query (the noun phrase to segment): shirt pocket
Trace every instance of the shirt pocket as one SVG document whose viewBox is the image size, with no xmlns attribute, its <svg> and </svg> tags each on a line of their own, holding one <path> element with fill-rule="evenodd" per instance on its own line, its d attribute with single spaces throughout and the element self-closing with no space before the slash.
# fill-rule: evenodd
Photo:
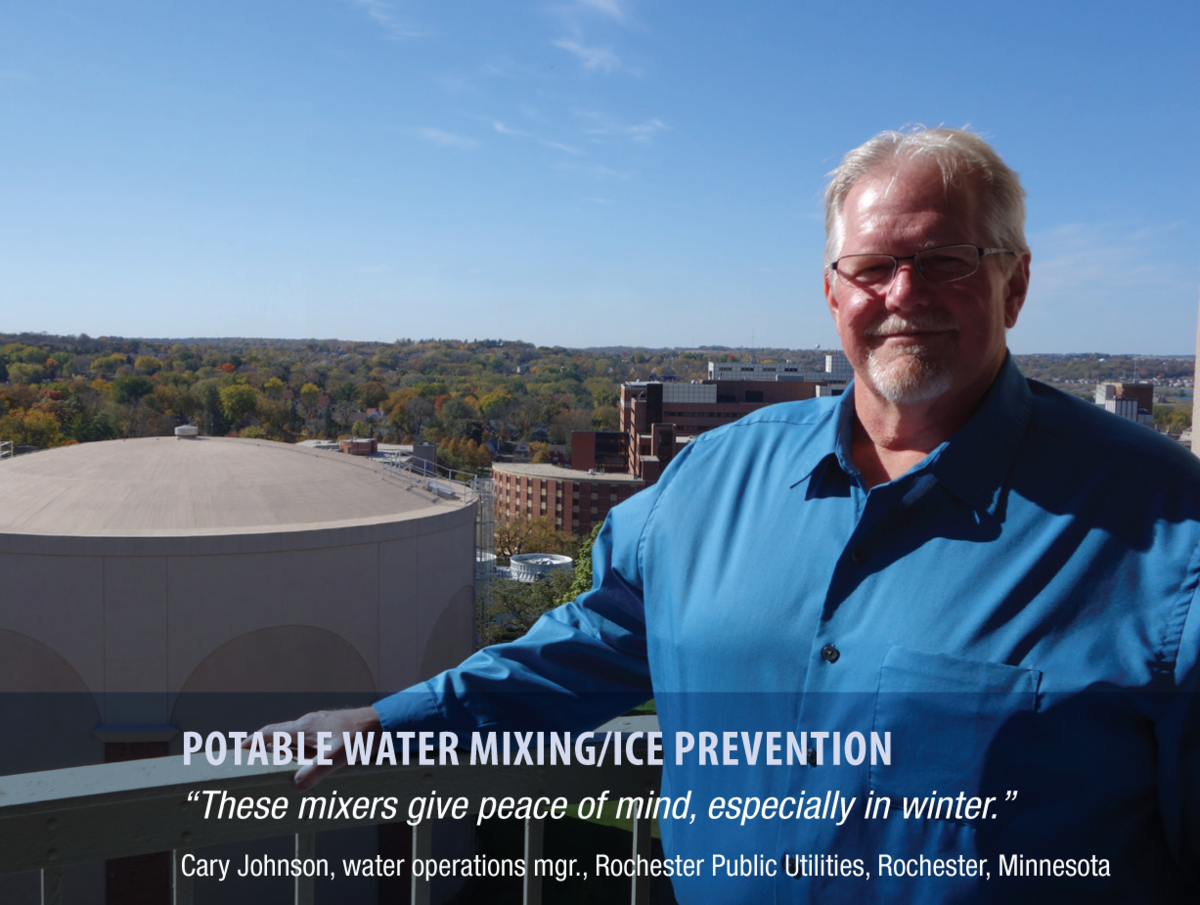
<svg viewBox="0 0 1200 905">
<path fill-rule="evenodd" d="M 1029 768 L 1029 748 L 1042 674 L 1039 670 L 925 652 L 893 645 L 887 652 L 880 673 L 873 730 L 891 733 L 891 765 L 876 763 L 870 767 L 870 786 L 876 795 L 890 796 L 893 809 L 902 808 L 904 798 L 953 797 L 997 797 L 1003 804 L 1006 789 L 1018 788 L 1009 783 Z M 996 827 L 1012 809 L 992 807 L 987 815 L 991 827 Z M 967 819 L 967 807 L 951 821 L 978 827 L 982 814 Z"/>
</svg>

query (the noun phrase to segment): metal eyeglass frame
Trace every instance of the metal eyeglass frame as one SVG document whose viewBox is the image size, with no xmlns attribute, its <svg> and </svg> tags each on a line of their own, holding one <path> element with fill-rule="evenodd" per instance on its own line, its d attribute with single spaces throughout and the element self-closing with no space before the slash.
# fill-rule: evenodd
<svg viewBox="0 0 1200 905">
<path fill-rule="evenodd" d="M 863 253 L 843 256 L 828 264 L 828 269 L 841 278 L 850 282 L 856 282 L 853 278 L 838 271 L 837 266 L 842 259 L 857 257 L 867 257 L 888 258 L 892 259 L 892 270 L 887 279 L 876 284 L 875 288 L 888 288 L 894 279 L 901 261 L 912 261 L 915 271 L 926 281 L 932 283 L 947 283 L 969 278 L 978 272 L 985 256 L 997 254 L 1017 254 L 1013 248 L 986 248 L 967 243 L 954 243 L 956 244 L 931 248 L 906 256 L 896 256 L 883 253 Z M 968 247 L 975 249 L 979 256 L 975 268 L 968 273 L 946 280 L 932 280 L 925 273 L 918 260 L 921 256 L 951 248 L 966 248 Z"/>
</svg>

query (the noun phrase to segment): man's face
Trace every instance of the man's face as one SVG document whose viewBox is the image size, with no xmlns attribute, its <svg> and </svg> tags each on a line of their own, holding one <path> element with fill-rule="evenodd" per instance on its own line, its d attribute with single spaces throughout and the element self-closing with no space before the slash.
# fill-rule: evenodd
<svg viewBox="0 0 1200 905">
<path fill-rule="evenodd" d="M 964 279 L 948 283 L 927 283 L 910 261 L 901 261 L 890 285 L 880 290 L 857 286 L 826 271 L 825 292 L 843 347 L 863 389 L 896 404 L 910 404 L 960 396 L 980 398 L 991 384 L 1005 356 L 1007 328 L 1014 326 L 1028 287 L 1028 253 L 1021 255 L 988 255 L 981 260 L 978 271 Z M 981 205 L 971 186 L 945 190 L 939 168 L 931 163 L 908 163 L 864 177 L 846 196 L 843 211 L 844 241 L 839 255 L 879 253 L 902 257 L 935 247 L 966 244 L 988 247 L 997 244 L 984 228 Z"/>
</svg>

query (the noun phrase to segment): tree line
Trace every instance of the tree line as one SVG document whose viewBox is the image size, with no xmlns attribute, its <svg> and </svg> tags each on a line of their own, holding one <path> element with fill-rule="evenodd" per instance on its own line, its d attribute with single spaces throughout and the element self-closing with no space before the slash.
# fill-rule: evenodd
<svg viewBox="0 0 1200 905">
<path fill-rule="evenodd" d="M 264 438 L 286 442 L 372 435 L 384 441 L 437 443 L 442 463 L 467 471 L 483 471 L 490 462 L 489 448 L 508 452 L 515 444 L 567 444 L 573 430 L 618 428 L 620 384 L 638 379 L 696 380 L 706 377 L 708 360 L 798 362 L 807 369 L 823 369 L 824 350 L 643 349 L 639 348 L 572 349 L 501 340 L 399 339 L 391 343 L 254 339 L 172 340 L 0 333 L 0 440 L 37 448 L 118 438 L 169 434 L 178 424 L 194 424 L 204 435 Z M 1096 355 L 1017 357 L 1025 371 L 1042 379 L 1122 379 L 1136 368 L 1141 377 L 1160 380 L 1192 373 L 1192 359 Z"/>
</svg>

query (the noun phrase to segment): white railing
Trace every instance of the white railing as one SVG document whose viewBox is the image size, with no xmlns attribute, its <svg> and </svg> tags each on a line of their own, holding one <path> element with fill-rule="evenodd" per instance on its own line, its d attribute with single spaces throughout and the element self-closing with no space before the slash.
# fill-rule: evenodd
<svg viewBox="0 0 1200 905">
<path fill-rule="evenodd" d="M 204 820 L 204 800 L 189 802 L 188 793 L 212 789 L 250 798 L 289 796 L 292 766 L 213 766 L 195 755 L 190 766 L 178 756 L 0 777 L 0 875 L 41 871 L 42 905 L 62 905 L 62 871 L 66 866 L 168 850 L 173 854 L 172 895 L 173 905 L 192 905 L 192 880 L 180 870 L 181 860 L 192 848 L 290 835 L 295 837 L 295 858 L 314 858 L 317 831 L 376 824 L 384 821 L 343 817 L 322 819 L 300 818 L 299 807 L 277 820 Z M 607 791 L 611 802 L 629 796 L 644 798 L 659 787 L 660 766 L 571 766 L 356 767 L 346 769 L 324 783 L 314 794 L 325 795 L 336 789 L 339 798 L 396 796 L 403 802 L 430 792 L 434 782 L 440 796 L 466 796 L 476 814 L 481 799 L 502 789 L 505 796 L 564 797 L 573 802 Z M 541 877 L 535 876 L 534 862 L 543 856 L 544 820 L 528 819 L 524 827 L 524 904 L 541 905 Z M 413 829 L 412 859 L 429 858 L 434 849 L 433 824 L 426 820 Z M 632 857 L 649 857 L 651 820 L 647 815 L 633 821 Z M 656 717 L 632 717 L 607 723 L 599 731 L 644 732 L 658 730 Z M 314 877 L 294 878 L 296 905 L 313 905 Z M 410 893 L 412 905 L 429 905 L 430 881 L 413 876 Z M 630 902 L 642 905 L 648 902 L 649 878 L 633 876 Z"/>
<path fill-rule="evenodd" d="M 474 502 L 479 496 L 477 488 L 479 478 L 474 474 L 455 470 L 417 457 L 406 455 L 388 455 L 381 459 L 381 476 L 401 480 L 407 489 L 427 495 L 435 502 L 446 499 L 457 499 Z"/>
<path fill-rule="evenodd" d="M 14 456 L 14 446 L 13 441 L 0 441 L 0 459 L 10 458 Z"/>
</svg>

